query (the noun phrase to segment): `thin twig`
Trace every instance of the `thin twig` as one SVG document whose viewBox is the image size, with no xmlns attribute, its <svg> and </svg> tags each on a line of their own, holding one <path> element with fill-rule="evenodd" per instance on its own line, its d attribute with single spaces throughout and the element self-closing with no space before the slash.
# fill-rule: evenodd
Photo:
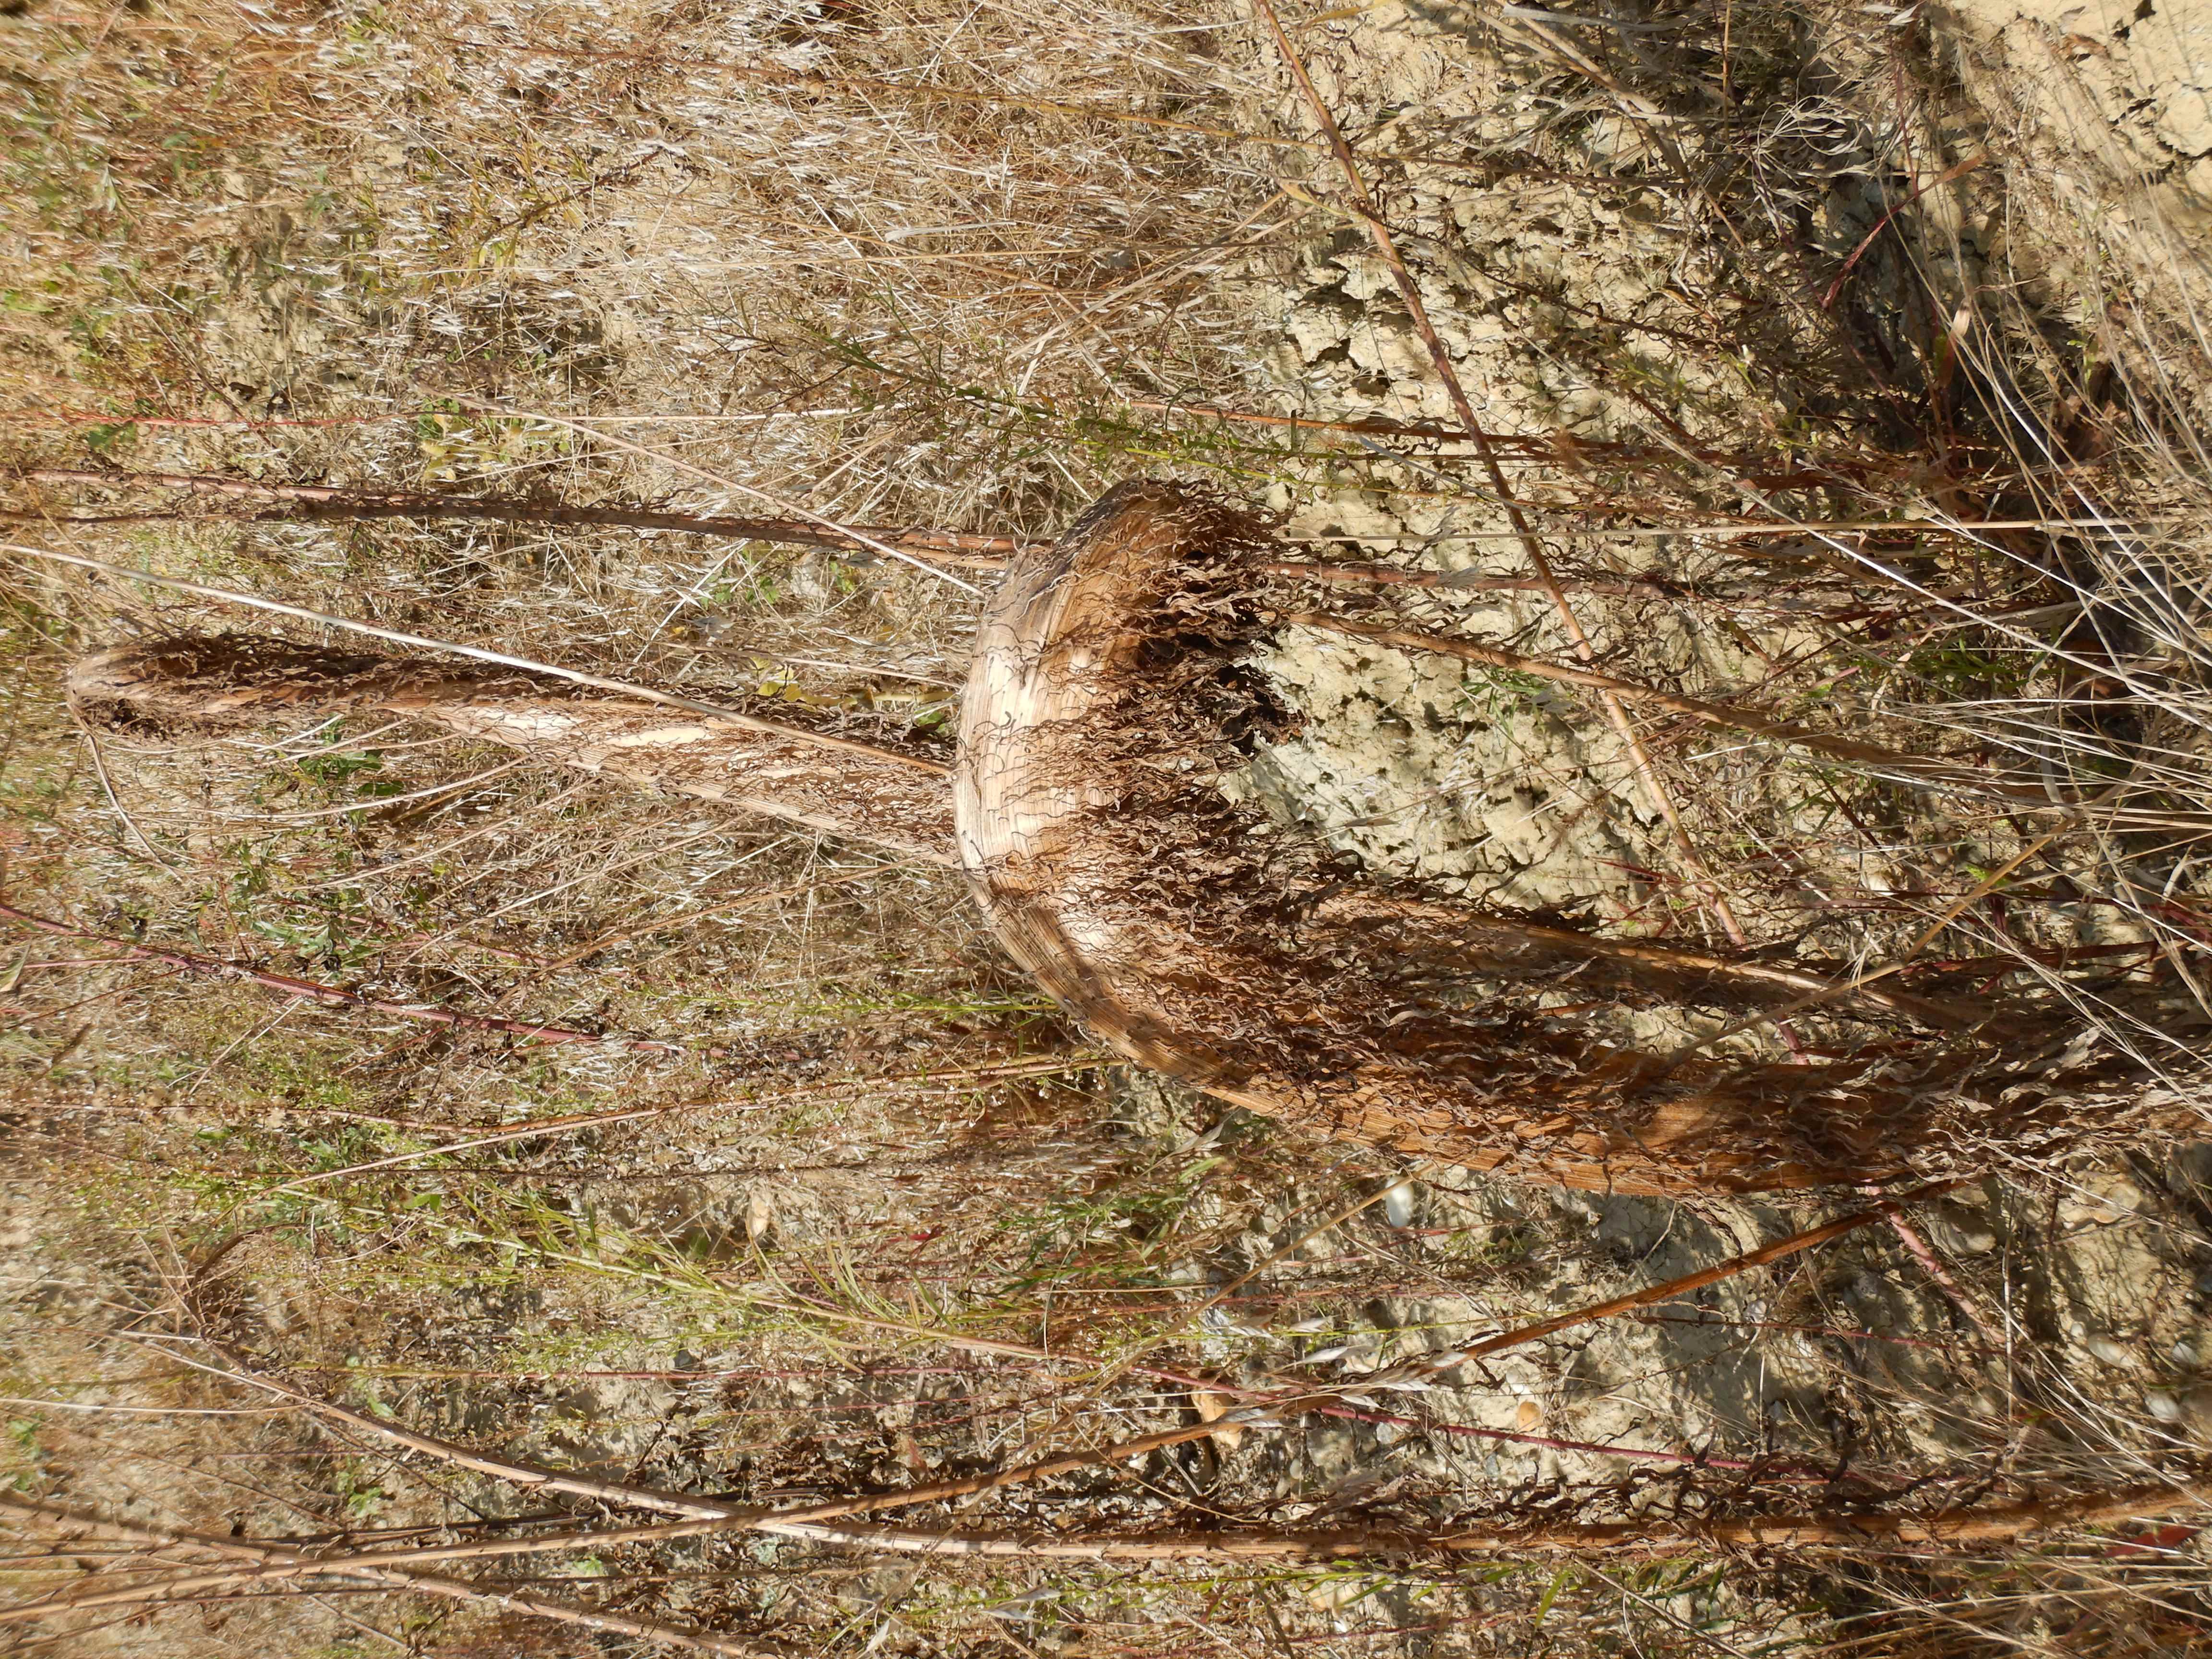
<svg viewBox="0 0 2212 1659">
<path fill-rule="evenodd" d="M 738 539 L 844 549 L 888 544 L 915 555 L 966 568 L 996 569 L 1028 544 L 1017 538 L 881 526 L 854 526 L 851 536 L 799 519 L 757 519 L 688 514 L 656 507 L 580 507 L 556 502 L 401 491 L 380 492 L 319 485 L 273 484 L 216 475 L 158 472 L 109 472 L 89 469 L 33 468 L 20 476 L 40 483 L 169 489 L 201 495 L 300 503 L 306 512 L 266 515 L 270 518 L 456 518 L 560 526 L 591 526 L 672 532 Z"/>
<path fill-rule="evenodd" d="M 800 885 L 769 892 L 747 894 L 672 915 L 659 915 L 641 922 L 602 933 L 582 947 L 541 965 L 549 972 L 564 971 L 614 945 L 689 925 L 708 918 L 769 904 L 795 896 L 809 895 L 828 887 L 867 879 L 908 866 L 884 863 L 836 872 Z"/>
<path fill-rule="evenodd" d="M 1962 1287 L 1923 1237 L 1903 1213 L 1893 1212 L 1887 1217 L 1891 1227 L 1918 1264 L 1966 1321 L 1984 1348 L 1996 1346 L 1995 1340 Z"/>
<path fill-rule="evenodd" d="M 931 1554 L 1100 1560 L 1312 1559 L 1431 1553 L 1510 1556 L 1603 1551 L 1654 1556 L 1739 1548 L 1856 1549 L 1880 1544 L 1960 1547 L 2006 1543 L 2038 1531 L 2157 1518 L 2212 1503 L 2212 1481 L 2197 1481 L 2079 1498 L 1926 1516 L 1882 1514 L 1677 1522 L 1641 1521 L 1529 1528 L 1501 1527 L 1431 1534 L 1389 1528 L 1091 1537 L 1045 1536 L 816 1523 L 791 1528 L 793 1535 L 865 1548 Z"/>
<path fill-rule="evenodd" d="M 1901 200 L 1892 205 L 1853 249 L 1820 302 L 1822 310 L 1831 309 L 1852 271 L 1873 243 L 1899 213 L 1919 200 L 1928 191 L 1954 181 L 1990 160 L 1986 151 L 1968 156 L 1941 173 L 1919 184 Z"/>
<path fill-rule="evenodd" d="M 657 1116 L 707 1103 L 681 1102 L 653 1106 L 616 1109 L 597 1114 L 573 1115 L 551 1130 L 542 1123 L 526 1123 L 486 1134 L 301 1176 L 256 1194 L 257 1199 L 264 1200 L 330 1181 L 496 1145 L 585 1128 L 607 1127 Z"/>
<path fill-rule="evenodd" d="M 1419 571 L 1384 565 L 1345 562 L 1256 561 L 1250 568 L 1261 574 L 1335 584 L 1420 587 L 1462 592 L 1550 592 L 1546 583 L 1533 578 L 1489 576 L 1469 571 Z M 1607 578 L 1566 581 L 1561 585 L 1589 593 L 1620 597 L 1683 598 L 1685 591 L 1672 584 L 1653 579 Z"/>
<path fill-rule="evenodd" d="M 106 768 L 98 739 L 93 732 L 88 730 L 81 732 L 86 741 L 96 777 L 108 802 L 131 836 L 148 856 L 173 871 L 177 866 L 155 848 L 124 806 Z"/>
<path fill-rule="evenodd" d="M 691 475 L 720 488 L 735 490 L 878 553 L 891 557 L 972 596 L 981 597 L 981 590 L 890 543 L 726 475 L 568 418 L 540 410 L 511 409 L 473 399 L 459 400 L 483 413 L 507 418 L 526 419 L 558 426 L 592 438 L 594 441 Z"/>
<path fill-rule="evenodd" d="M 1647 1288 L 1511 1330 L 1468 1346 L 1455 1364 L 1522 1346 L 1566 1329 L 1680 1297 L 1743 1273 L 1798 1254 L 1886 1218 L 1906 1205 L 1958 1189 L 1979 1177 L 1960 1177 L 1925 1184 L 1877 1203 L 1875 1206 L 1808 1228 L 1719 1263 Z M 1437 1354 L 1422 1362 L 1427 1364 L 1446 1358 Z"/>
<path fill-rule="evenodd" d="M 1901 973 L 1970 907 L 1996 890 L 2005 880 L 2056 839 L 2062 830 L 2053 829 L 2029 842 L 2019 853 L 1949 905 L 1941 915 L 1898 956 L 1881 967 L 1861 971 L 1849 980 L 1802 996 L 1777 1009 L 1749 1016 L 1675 1051 L 1669 1058 L 1668 1065 L 1678 1064 L 1687 1057 L 1728 1037 L 1753 1029 L 1769 1018 L 1780 1018 L 1861 991 L 1885 978 Z"/>
</svg>

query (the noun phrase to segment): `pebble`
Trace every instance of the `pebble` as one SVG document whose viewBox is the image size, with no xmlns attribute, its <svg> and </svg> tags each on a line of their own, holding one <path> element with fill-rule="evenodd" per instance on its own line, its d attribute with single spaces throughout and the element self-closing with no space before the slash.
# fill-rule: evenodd
<svg viewBox="0 0 2212 1659">
<path fill-rule="evenodd" d="M 1929 1219 L 1930 1239 L 1948 1254 L 1961 1255 L 1984 1255 L 1996 1247 L 1996 1233 L 1983 1215 L 1961 1204 L 1939 1205 Z"/>
<path fill-rule="evenodd" d="M 1401 1181 L 1389 1188 L 1382 1196 L 1382 1203 L 1386 1222 L 1390 1227 L 1401 1229 L 1409 1226 L 1415 1218 L 1418 1193 L 1416 1184 L 1410 1181 Z"/>
<path fill-rule="evenodd" d="M 2110 1337 L 2100 1335 L 2088 1338 L 2083 1345 L 2087 1352 L 2097 1359 L 2107 1364 L 2119 1366 L 2128 1364 L 2131 1356 L 2127 1348 Z"/>
<path fill-rule="evenodd" d="M 2164 1390 L 2154 1389 L 2147 1391 L 2143 1397 L 2146 1408 L 2153 1418 L 2163 1424 L 2179 1424 L 2182 1419 L 2184 1413 L 2181 1401 L 2172 1394 Z"/>
<path fill-rule="evenodd" d="M 2123 1177 L 2109 1177 L 2085 1182 L 2083 1190 L 2063 1201 L 2059 1206 L 2059 1220 L 2069 1228 L 2087 1224 L 2110 1225 L 2137 1212 L 2146 1201 L 2145 1193 L 2133 1182 Z"/>
</svg>

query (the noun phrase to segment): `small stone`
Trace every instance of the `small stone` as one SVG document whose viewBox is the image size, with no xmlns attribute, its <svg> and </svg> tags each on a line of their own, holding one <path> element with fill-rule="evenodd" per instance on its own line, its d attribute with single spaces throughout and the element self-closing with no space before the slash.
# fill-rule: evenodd
<svg viewBox="0 0 2212 1659">
<path fill-rule="evenodd" d="M 2124 1176 L 2105 1176 L 2087 1179 L 2079 1189 L 2059 1205 L 2059 1217 L 2063 1226 L 2112 1225 L 2136 1212 L 2147 1200 L 2142 1189 Z"/>
<path fill-rule="evenodd" d="M 2182 1402 L 2172 1393 L 2160 1389 L 2147 1390 L 2143 1397 L 2145 1407 L 2152 1417 L 2160 1423 L 2169 1425 L 2179 1424 L 2185 1417 Z"/>
<path fill-rule="evenodd" d="M 2212 1386 L 2200 1384 L 2185 1390 L 2180 1398 L 2184 1420 L 2191 1432 L 2191 1437 L 2201 1446 L 2212 1437 Z"/>
<path fill-rule="evenodd" d="M 2099 1335 L 2088 1338 L 2083 1345 L 2087 1351 L 2098 1360 L 2110 1365 L 2121 1366 L 2128 1364 L 2131 1358 L 2129 1349 L 2108 1336 Z"/>
<path fill-rule="evenodd" d="M 1540 1428 L 1545 1421 L 1545 1414 L 1541 1405 L 1534 1400 L 1523 1398 L 1517 1405 L 1516 1417 L 1516 1427 L 1521 1432 L 1532 1432 Z"/>
<path fill-rule="evenodd" d="M 1942 1207 L 1931 1218 L 1928 1229 L 1931 1243 L 1946 1254 L 1956 1256 L 1971 1256 L 1986 1254 L 1996 1247 L 1996 1234 L 1984 1218 L 1962 1206 Z"/>
<path fill-rule="evenodd" d="M 1365 1599 L 1374 1587 L 1372 1581 L 1350 1577 L 1328 1579 L 1307 1589 L 1307 1599 L 1317 1609 L 1323 1612 L 1340 1611 Z"/>
<path fill-rule="evenodd" d="M 1382 1205 L 1386 1223 L 1393 1228 L 1401 1229 L 1409 1226 L 1415 1218 L 1418 1189 L 1412 1181 L 1402 1181 L 1389 1188 L 1382 1195 Z"/>
</svg>

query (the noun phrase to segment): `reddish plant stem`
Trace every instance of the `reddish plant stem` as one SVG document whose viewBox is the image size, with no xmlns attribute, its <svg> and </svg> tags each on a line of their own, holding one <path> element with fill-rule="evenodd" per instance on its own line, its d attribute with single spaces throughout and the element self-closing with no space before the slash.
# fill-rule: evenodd
<svg viewBox="0 0 2212 1659">
<path fill-rule="evenodd" d="M 1412 570 L 1385 565 L 1352 562 L 1262 561 L 1250 568 L 1264 574 L 1330 583 L 1433 588 L 1468 592 L 1536 592 L 1548 594 L 1551 590 L 1541 580 L 1478 575 L 1469 572 L 1440 572 Z M 1663 598 L 1681 597 L 1683 591 L 1662 581 L 1631 578 L 1610 578 L 1561 584 L 1585 592 L 1629 597 Z"/>
<path fill-rule="evenodd" d="M 1985 1349 L 1995 1347 L 1993 1338 L 1965 1291 L 1927 1241 L 1902 1213 L 1893 1212 L 1888 1217 L 1892 1228 L 1924 1271 L 1961 1315 Z"/>
<path fill-rule="evenodd" d="M 1510 1330 L 1469 1346 L 1461 1359 L 1478 1358 L 1534 1341 L 1566 1329 L 1685 1296 L 1747 1271 L 1794 1255 L 1875 1222 L 1893 1218 L 1909 1203 L 1944 1194 L 1971 1183 L 1979 1177 L 1960 1177 L 1923 1184 L 1863 1210 L 1808 1228 L 1715 1265 L 1647 1288 Z"/>
<path fill-rule="evenodd" d="M 89 470 L 35 468 L 21 476 L 39 483 L 163 489 L 204 495 L 298 503 L 307 517 L 438 517 L 486 519 L 508 522 L 635 528 L 850 550 L 861 548 L 861 542 L 803 520 L 693 515 L 652 508 L 579 507 L 554 502 L 411 492 L 375 492 L 318 485 L 265 483 L 213 475 L 152 472 L 118 473 Z M 860 526 L 861 534 L 917 556 L 957 566 L 994 569 L 1026 544 L 1018 538 L 925 529 Z"/>
</svg>

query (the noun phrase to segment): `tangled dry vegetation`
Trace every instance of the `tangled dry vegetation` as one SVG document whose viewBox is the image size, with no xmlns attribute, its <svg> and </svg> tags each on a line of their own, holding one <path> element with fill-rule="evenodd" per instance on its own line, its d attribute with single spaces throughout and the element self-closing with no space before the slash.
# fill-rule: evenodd
<svg viewBox="0 0 2212 1659">
<path fill-rule="evenodd" d="M 2206 271 L 2212 155 L 2202 9 L 1726 7 L 944 8 L 866 1 L 302 8 L 33 0 L 0 13 L 7 61 L 3 854 L 7 1650 L 135 1653 L 2143 1654 L 2198 1650 L 2212 1622 L 2212 1164 L 2197 1141 L 2207 1026 Z"/>
</svg>

